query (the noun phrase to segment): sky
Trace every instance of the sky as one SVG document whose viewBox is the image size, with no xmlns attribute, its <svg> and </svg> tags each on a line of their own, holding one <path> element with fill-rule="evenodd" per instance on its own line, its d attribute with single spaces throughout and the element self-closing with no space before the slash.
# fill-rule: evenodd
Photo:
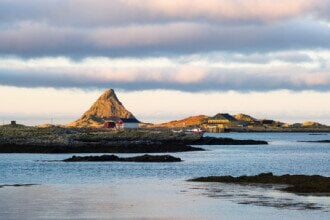
<svg viewBox="0 0 330 220">
<path fill-rule="evenodd" d="M 49 123 L 67 123 L 79 117 L 106 88 L 114 88 L 123 104 L 142 121 L 156 123 L 200 114 L 213 115 L 219 112 L 240 113 L 247 113 L 259 118 L 270 118 L 289 122 L 316 121 L 330 125 L 330 0 L 182 0 L 173 1 L 163 0 L 66 0 L 0 0 L 0 118 L 4 124 L 12 120 L 28 124 Z"/>
</svg>

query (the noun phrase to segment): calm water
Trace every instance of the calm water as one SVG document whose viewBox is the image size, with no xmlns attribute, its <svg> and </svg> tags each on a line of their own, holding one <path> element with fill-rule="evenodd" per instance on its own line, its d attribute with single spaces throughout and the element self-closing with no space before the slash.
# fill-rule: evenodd
<svg viewBox="0 0 330 220">
<path fill-rule="evenodd" d="M 68 154 L 0 154 L 0 185 L 4 184 L 31 183 L 40 185 L 25 187 L 8 187 L 0 188 L 0 219 L 71 218 L 138 218 L 221 219 L 330 219 L 330 198 L 307 196 L 299 196 L 275 190 L 271 187 L 229 185 L 217 183 L 192 183 L 184 180 L 194 177 L 213 175 L 253 175 L 262 172 L 272 172 L 276 174 L 317 174 L 330 176 L 330 144 L 310 143 L 297 142 L 307 140 L 319 140 L 330 139 L 330 134 L 316 135 L 310 135 L 306 133 L 227 133 L 225 134 L 206 134 L 212 136 L 230 137 L 240 139 L 257 139 L 270 141 L 270 145 L 248 146 L 203 146 L 209 151 L 201 152 L 173 153 L 172 155 L 183 158 L 184 162 L 167 164 L 149 163 L 81 163 L 43 162 L 37 160 L 59 160 L 72 156 Z M 119 154 L 124 157 L 129 154 Z"/>
</svg>

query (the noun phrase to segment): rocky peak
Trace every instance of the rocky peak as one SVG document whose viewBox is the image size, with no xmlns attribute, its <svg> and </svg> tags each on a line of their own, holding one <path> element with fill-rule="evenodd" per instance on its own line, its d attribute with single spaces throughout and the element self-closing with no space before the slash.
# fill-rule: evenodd
<svg viewBox="0 0 330 220">
<path fill-rule="evenodd" d="M 102 94 L 90 108 L 90 109 L 83 114 L 81 118 L 76 121 L 69 124 L 68 126 L 76 126 L 80 127 L 89 126 L 95 127 L 103 125 L 105 121 L 110 120 L 114 118 L 135 118 L 133 114 L 127 110 L 119 100 L 115 93 L 113 89 L 108 89 Z"/>
<path fill-rule="evenodd" d="M 115 93 L 113 89 L 109 89 L 107 90 L 99 97 L 97 101 L 101 100 L 105 100 L 114 99 L 118 102 L 120 102 Z"/>
</svg>

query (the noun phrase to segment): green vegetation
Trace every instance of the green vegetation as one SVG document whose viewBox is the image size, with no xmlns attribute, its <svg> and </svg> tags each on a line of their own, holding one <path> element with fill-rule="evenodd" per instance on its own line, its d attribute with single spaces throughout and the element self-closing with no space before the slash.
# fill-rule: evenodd
<svg viewBox="0 0 330 220">
<path fill-rule="evenodd" d="M 200 133 L 173 132 L 166 129 L 134 129 L 116 130 L 101 128 L 88 128 L 66 127 L 53 126 L 40 128 L 41 127 L 9 126 L 0 127 L 0 152 L 3 153 L 151 153 L 174 152 L 197 151 L 203 151 L 204 149 L 197 147 L 191 145 L 216 145 L 268 144 L 264 141 L 246 140 L 236 140 L 228 138 L 223 138 L 205 137 Z"/>
<path fill-rule="evenodd" d="M 174 133 L 168 130 L 129 129 L 121 130 L 115 130 L 99 128 L 71 128 L 59 127 L 59 126 L 43 128 L 23 126 L 18 125 L 14 126 L 7 125 L 5 126 L 0 126 L 0 144 L 8 143 L 15 144 L 46 144 L 48 143 L 66 145 L 75 142 L 92 142 L 115 141 L 137 141 L 135 140 L 144 141 L 160 141 L 164 140 L 169 141 L 169 140 L 173 141 L 178 140 L 182 141 L 197 140 L 201 138 L 201 134 Z"/>
</svg>

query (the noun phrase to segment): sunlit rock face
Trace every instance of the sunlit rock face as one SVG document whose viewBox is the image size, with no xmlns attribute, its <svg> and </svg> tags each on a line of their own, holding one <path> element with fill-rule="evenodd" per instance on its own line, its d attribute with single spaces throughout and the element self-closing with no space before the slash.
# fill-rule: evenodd
<svg viewBox="0 0 330 220">
<path fill-rule="evenodd" d="M 199 126 L 206 121 L 207 121 L 208 117 L 208 116 L 203 115 L 199 115 L 197 116 L 193 116 L 180 120 L 171 121 L 166 123 L 151 125 L 149 126 L 152 127 L 158 127 L 171 128 L 190 127 L 195 126 Z"/>
<path fill-rule="evenodd" d="M 239 114 L 234 115 L 234 118 L 237 120 L 247 122 L 254 122 L 259 121 L 251 116 L 244 114 L 241 113 Z"/>
<path fill-rule="evenodd" d="M 109 120 L 113 120 L 117 118 L 126 118 L 135 119 L 135 116 L 124 107 L 117 97 L 113 89 L 109 89 L 104 92 L 90 108 L 90 109 L 83 114 L 81 118 L 73 122 L 68 124 L 67 126 L 78 127 L 98 127 L 103 126 L 104 123 Z"/>
</svg>

